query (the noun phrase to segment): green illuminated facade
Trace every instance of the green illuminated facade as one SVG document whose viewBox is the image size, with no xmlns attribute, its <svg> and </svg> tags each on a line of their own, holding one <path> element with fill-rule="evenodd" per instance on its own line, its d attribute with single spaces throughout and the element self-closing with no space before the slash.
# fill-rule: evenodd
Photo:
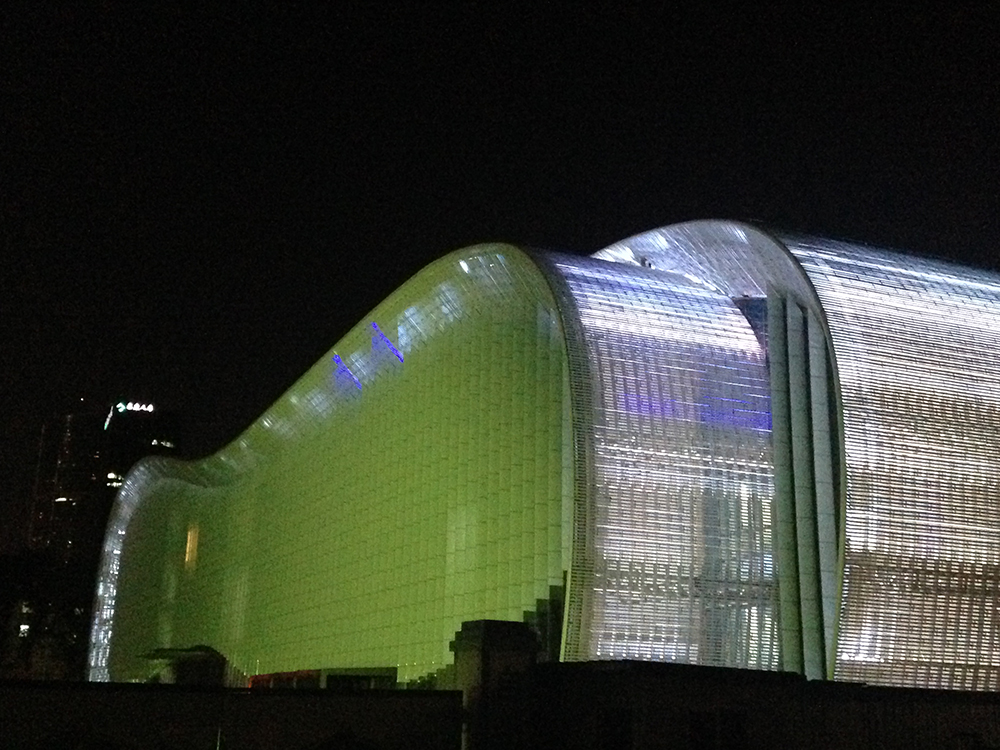
<svg viewBox="0 0 1000 750">
<path fill-rule="evenodd" d="M 397 666 L 402 681 L 434 672 L 448 662 L 448 644 L 463 621 L 476 617 L 519 620 L 563 582 L 566 522 L 571 480 L 565 343 L 551 293 L 534 264 L 516 247 L 486 246 L 454 254 L 434 263 L 380 305 L 236 441 L 207 459 L 192 464 L 153 458 L 135 468 L 122 493 L 119 514 L 129 514 L 120 555 L 115 592 L 108 675 L 117 681 L 144 677 L 150 666 L 140 655 L 160 646 L 212 645 L 245 675 L 321 667 Z"/>
<path fill-rule="evenodd" d="M 559 614 L 559 626 L 539 628 L 546 653 L 564 660 L 637 659 L 800 672 L 811 678 L 961 689 L 1000 690 L 1000 466 L 1000 278 L 992 274 L 829 240 L 775 235 L 733 222 L 693 222 L 638 235 L 585 258 L 487 244 L 456 252 L 430 265 L 378 306 L 233 443 L 200 462 L 147 458 L 130 471 L 119 493 L 105 542 L 90 653 L 91 680 L 147 678 L 153 649 L 211 646 L 244 676 L 301 670 L 395 668 L 401 682 L 437 674 L 451 663 L 450 642 L 465 620 L 537 621 L 542 612 Z"/>
</svg>

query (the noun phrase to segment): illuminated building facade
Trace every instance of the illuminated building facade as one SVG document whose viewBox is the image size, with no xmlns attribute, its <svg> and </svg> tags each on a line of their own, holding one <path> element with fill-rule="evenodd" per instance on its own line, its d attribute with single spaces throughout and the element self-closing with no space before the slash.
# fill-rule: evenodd
<svg viewBox="0 0 1000 750">
<path fill-rule="evenodd" d="M 131 471 L 120 491 L 107 533 L 90 651 L 91 679 L 140 679 L 149 671 L 140 656 L 156 648 L 214 647 L 244 676 L 308 669 L 395 667 L 402 681 L 440 673 L 450 664 L 449 642 L 465 620 L 541 620 L 541 612 L 560 612 L 561 628 L 540 628 L 546 650 L 564 660 L 637 659 L 800 672 L 812 678 L 979 690 L 1000 689 L 1000 276 L 841 242 L 777 235 L 732 222 L 695 222 L 648 232 L 583 258 L 489 245 L 462 250 L 433 263 L 377 307 L 236 441 L 198 463 L 151 457 Z"/>
</svg>

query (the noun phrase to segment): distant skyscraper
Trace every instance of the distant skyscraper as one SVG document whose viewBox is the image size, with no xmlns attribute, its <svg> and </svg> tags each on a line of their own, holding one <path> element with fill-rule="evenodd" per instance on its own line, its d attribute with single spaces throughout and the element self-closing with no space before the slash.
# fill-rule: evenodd
<svg viewBox="0 0 1000 750">
<path fill-rule="evenodd" d="M 110 406 L 108 411 L 86 408 L 52 418 L 43 425 L 40 438 L 34 494 L 29 529 L 29 548 L 54 552 L 65 561 L 87 562 L 96 561 L 111 505 L 123 477 L 134 463 L 145 455 L 174 452 L 177 427 L 172 416 L 157 410 L 153 404 L 135 401 L 120 401 Z"/>
<path fill-rule="evenodd" d="M 104 409 L 83 403 L 71 413 L 50 417 L 42 427 L 38 449 L 36 473 L 27 541 L 36 561 L 30 595 L 14 609 L 18 621 L 10 626 L 18 633 L 13 655 L 9 646 L 4 661 L 21 665 L 13 676 L 36 677 L 81 677 L 85 642 L 95 590 L 97 565 L 108 516 L 123 477 L 137 460 L 148 454 L 174 453 L 177 430 L 176 419 L 150 403 L 122 400 Z M 40 661 L 38 651 L 47 655 Z"/>
</svg>

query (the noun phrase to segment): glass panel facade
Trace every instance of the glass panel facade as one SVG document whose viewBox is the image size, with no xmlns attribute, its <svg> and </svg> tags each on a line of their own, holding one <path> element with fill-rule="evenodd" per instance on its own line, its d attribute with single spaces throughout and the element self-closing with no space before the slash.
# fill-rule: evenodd
<svg viewBox="0 0 1000 750">
<path fill-rule="evenodd" d="M 233 443 L 202 462 L 147 458 L 125 478 L 107 534 L 91 648 L 91 679 L 135 679 L 149 670 L 141 655 L 159 647 L 213 646 L 245 675 L 305 669 L 395 667 L 403 681 L 434 673 L 452 662 L 447 646 L 466 619 L 524 620 L 565 590 L 562 659 L 644 659 L 803 672 L 807 675 L 878 684 L 984 690 L 1000 687 L 1000 276 L 840 242 L 774 235 L 734 222 L 691 222 L 632 237 L 587 259 L 493 245 L 457 252 L 431 265 L 379 306 Z"/>
<path fill-rule="evenodd" d="M 556 255 L 548 259 L 567 317 L 573 316 L 583 354 L 570 360 L 586 364 L 570 372 L 575 383 L 589 382 L 591 388 L 575 389 L 577 416 L 585 425 L 590 484 L 577 513 L 568 609 L 577 615 L 567 626 L 565 659 L 641 659 L 770 669 L 779 667 L 770 507 L 773 495 L 768 374 L 763 349 L 746 317 L 730 298 L 685 276 Z"/>
<path fill-rule="evenodd" d="M 982 690 L 998 690 L 1000 607 L 1000 487 L 997 470 L 1000 441 L 1000 278 L 993 274 L 846 243 L 809 238 L 770 236 L 748 226 L 723 222 L 692 222 L 630 238 L 597 254 L 620 263 L 642 265 L 701 279 L 731 295 L 767 296 L 773 309 L 790 309 L 793 300 L 808 320 L 808 379 L 783 385 L 772 370 L 772 397 L 787 387 L 791 404 L 807 386 L 811 403 L 798 419 L 814 441 L 811 488 L 801 483 L 803 473 L 777 466 L 776 485 L 794 487 L 795 516 L 789 532 L 777 513 L 775 529 L 784 667 L 798 670 L 792 652 L 823 627 L 828 677 L 879 684 Z M 823 617 L 809 619 L 805 602 L 796 597 L 812 585 L 820 586 Z M 801 535 L 803 520 L 814 526 L 818 544 Z M 816 546 L 818 565 L 802 564 L 810 546 Z M 772 432 L 776 447 L 785 439 L 777 419 Z M 813 495 L 815 519 L 801 505 Z M 792 608 L 800 613 L 798 623 L 788 618 Z M 814 585 L 798 577 L 820 577 Z"/>
<path fill-rule="evenodd" d="M 994 691 L 1000 688 L 1000 470 L 1000 277 L 943 263 L 836 242 L 792 237 L 784 241 L 812 279 L 829 321 L 840 385 L 847 478 L 842 601 L 835 678 L 869 683 Z"/>
<path fill-rule="evenodd" d="M 594 256 L 633 268 L 644 267 L 661 274 L 680 276 L 731 301 L 742 312 L 767 355 L 770 383 L 768 391 L 772 413 L 769 458 L 776 488 L 772 510 L 773 568 L 777 587 L 782 669 L 803 673 L 812 678 L 823 678 L 832 670 L 832 647 L 840 580 L 837 559 L 837 503 L 841 476 L 832 456 L 839 458 L 836 419 L 831 423 L 829 411 L 836 412 L 836 393 L 829 381 L 823 310 L 808 278 L 788 250 L 774 238 L 751 226 L 727 222 L 692 222 L 651 231 L 617 243 Z"/>
<path fill-rule="evenodd" d="M 151 665 L 140 657 L 157 647 L 213 646 L 238 670 L 246 675 L 330 667 L 397 667 L 401 681 L 428 675 L 450 663 L 449 643 L 466 619 L 520 620 L 561 585 L 568 562 L 563 531 L 573 489 L 564 333 L 546 280 L 526 254 L 510 246 L 484 246 L 453 254 L 429 266 L 373 311 L 237 440 L 212 457 L 192 463 L 148 459 L 131 472 L 119 496 L 106 543 L 91 650 L 91 678 L 123 680 L 145 677 Z"/>
</svg>

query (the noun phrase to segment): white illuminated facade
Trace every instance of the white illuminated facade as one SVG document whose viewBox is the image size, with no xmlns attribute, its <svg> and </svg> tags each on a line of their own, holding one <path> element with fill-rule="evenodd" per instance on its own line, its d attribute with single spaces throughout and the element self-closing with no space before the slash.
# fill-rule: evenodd
<svg viewBox="0 0 1000 750">
<path fill-rule="evenodd" d="M 578 440 L 585 453 L 580 471 L 585 493 L 576 513 L 570 606 L 578 614 L 568 622 L 565 656 L 572 659 L 639 659 L 772 669 L 779 668 L 776 583 L 773 577 L 771 506 L 774 490 L 770 429 L 770 392 L 765 350 L 744 314 L 726 295 L 684 274 L 615 266 L 602 261 L 556 256 L 548 259 L 566 318 L 574 319 L 570 357 L 573 377 L 583 386 L 576 403 Z"/>
<path fill-rule="evenodd" d="M 249 430 L 216 456 L 195 464 L 149 458 L 126 476 L 107 475 L 120 489 L 106 542 L 90 655 L 93 679 L 115 678 L 115 636 L 139 654 L 160 646 L 210 645 L 263 672 L 392 662 L 409 680 L 447 666 L 447 644 L 464 619 L 517 619 L 552 592 L 564 616 L 556 647 L 562 660 L 634 659 L 797 672 L 809 677 L 903 686 L 980 690 L 1000 690 L 1000 275 L 846 243 L 768 233 L 747 224 L 706 220 L 667 227 L 624 240 L 586 258 L 487 245 L 460 251 L 425 269 L 361 323 Z M 142 551 L 166 523 L 156 515 L 182 506 L 190 517 L 167 524 L 177 538 L 169 550 Z M 177 616 L 173 585 L 155 594 L 161 580 L 192 582 Z M 344 560 L 321 529 L 343 533 Z M 121 402 L 117 411 L 152 411 L 153 405 Z M 244 549 L 239 566 L 216 563 Z M 257 525 L 276 535 L 248 539 Z M 146 531 L 130 537 L 134 518 Z M 404 593 L 424 599 L 401 605 Z"/>
<path fill-rule="evenodd" d="M 692 222 L 639 235 L 596 254 L 598 258 L 696 279 L 745 312 L 756 329 L 765 329 L 771 404 L 770 467 L 774 473 L 774 496 L 760 502 L 771 509 L 773 526 L 759 537 L 772 543 L 782 668 L 811 676 L 880 684 L 995 691 L 1000 688 L 1000 364 L 1000 279 L 996 274 L 831 240 L 766 234 L 750 226 L 727 222 Z M 735 347 L 727 358 L 729 371 L 712 369 L 710 357 L 703 358 L 702 379 L 734 384 L 743 365 Z M 662 458 L 638 450 L 629 468 L 637 477 L 655 477 Z M 746 448 L 746 441 L 733 434 L 708 448 L 721 458 Z M 664 509 L 682 494 L 654 489 L 655 504 Z M 739 478 L 720 475 L 719 488 L 737 498 Z M 602 380 L 621 366 L 590 357 Z M 746 404 L 759 398 L 756 387 L 738 385 Z M 625 324 L 622 305 L 610 303 L 607 314 Z M 645 336 L 652 326 L 637 321 L 630 336 Z M 735 464 L 749 474 L 754 464 L 739 453 Z M 688 489 L 699 486 L 698 472 L 688 472 Z M 671 388 L 683 383 L 687 375 L 669 374 Z M 754 322 L 755 303 L 767 312 Z M 637 370 L 651 373 L 655 362 L 647 362 Z M 634 601 L 649 600 L 634 586 Z M 699 448 L 696 437 L 688 445 L 689 454 Z M 718 336 L 720 350 L 732 337 Z M 706 321 L 690 321 L 707 333 Z M 672 298 L 657 305 L 669 311 Z M 742 549 L 732 559 L 747 559 Z M 675 460 L 674 472 L 687 464 Z"/>
<path fill-rule="evenodd" d="M 787 244 L 813 281 L 829 322 L 832 349 L 836 354 L 843 429 L 845 481 L 843 527 L 842 594 L 834 668 L 837 679 L 993 691 L 1000 689 L 1000 412 L 1000 278 L 970 269 L 827 241 L 792 239 Z"/>
</svg>

